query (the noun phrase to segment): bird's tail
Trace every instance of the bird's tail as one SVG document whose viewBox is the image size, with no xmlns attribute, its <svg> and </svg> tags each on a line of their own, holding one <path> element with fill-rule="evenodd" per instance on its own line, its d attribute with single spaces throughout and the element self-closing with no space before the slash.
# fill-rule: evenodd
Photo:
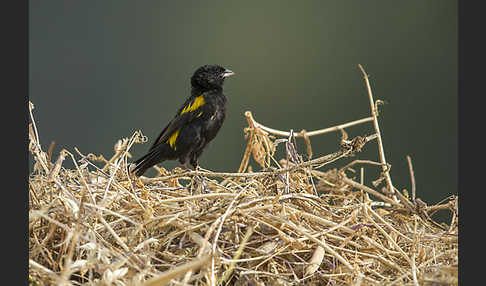
<svg viewBox="0 0 486 286">
<path fill-rule="evenodd" d="M 158 163 L 162 162 L 161 161 L 159 157 L 159 153 L 157 149 L 154 149 L 148 152 L 148 153 L 137 160 L 133 162 L 130 168 L 130 172 L 136 174 L 136 176 L 140 176 L 144 174 L 147 170 Z"/>
</svg>

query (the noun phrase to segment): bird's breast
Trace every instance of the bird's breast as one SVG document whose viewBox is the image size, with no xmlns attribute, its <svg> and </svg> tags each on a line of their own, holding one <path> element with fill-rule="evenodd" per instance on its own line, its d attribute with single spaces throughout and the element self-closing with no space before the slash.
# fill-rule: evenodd
<svg viewBox="0 0 486 286">
<path fill-rule="evenodd" d="M 223 105 L 216 105 L 210 117 L 206 122 L 205 131 L 208 141 L 214 138 L 220 129 L 224 121 L 225 117 L 225 106 Z"/>
</svg>

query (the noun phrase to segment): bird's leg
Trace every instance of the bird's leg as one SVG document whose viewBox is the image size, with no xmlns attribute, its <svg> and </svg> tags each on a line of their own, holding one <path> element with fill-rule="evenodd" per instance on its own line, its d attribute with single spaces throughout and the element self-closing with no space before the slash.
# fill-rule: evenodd
<svg viewBox="0 0 486 286">
<path fill-rule="evenodd" d="M 192 168 L 188 166 L 186 161 L 184 160 L 179 160 L 179 162 L 185 169 L 190 171 Z M 194 182 L 194 181 L 192 178 L 191 181 L 188 186 L 187 185 L 189 191 L 191 195 L 193 194 Z"/>
<path fill-rule="evenodd" d="M 197 193 L 198 188 L 198 185 L 201 184 L 202 189 L 205 194 L 206 192 L 207 185 L 204 178 L 205 177 L 200 176 L 196 174 L 196 175 L 192 177 L 189 187 L 189 190 L 192 196 L 194 189 Z M 199 170 L 199 166 L 198 163 L 191 160 L 190 166 L 187 165 L 187 161 L 182 164 L 187 170 L 192 170 L 197 172 Z"/>
<path fill-rule="evenodd" d="M 201 176 L 197 175 L 197 177 L 200 181 L 200 182 L 202 185 L 202 189 L 204 193 L 208 193 L 209 191 L 208 186 L 206 180 L 204 176 Z M 195 170 L 198 171 L 199 171 L 200 168 L 199 165 L 197 165 Z"/>
<path fill-rule="evenodd" d="M 186 170 L 191 170 L 191 169 L 187 164 L 187 163 L 186 161 L 183 165 Z"/>
<path fill-rule="evenodd" d="M 194 180 L 198 183 L 200 183 L 202 188 L 202 192 L 207 193 L 207 185 L 206 181 L 204 177 L 196 174 L 194 177 Z M 198 161 L 196 160 L 191 160 L 191 165 L 196 173 L 198 172 L 200 168 L 199 169 Z"/>
<path fill-rule="evenodd" d="M 188 165 L 186 160 L 188 159 L 186 158 L 181 157 L 180 159 L 179 157 L 179 162 L 185 169 L 190 171 L 192 168 L 189 166 Z"/>
</svg>

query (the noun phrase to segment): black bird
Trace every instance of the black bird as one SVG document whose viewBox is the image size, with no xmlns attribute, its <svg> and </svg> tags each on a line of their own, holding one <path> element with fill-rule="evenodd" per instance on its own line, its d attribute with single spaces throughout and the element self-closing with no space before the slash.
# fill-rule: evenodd
<svg viewBox="0 0 486 286">
<path fill-rule="evenodd" d="M 198 165 L 198 159 L 202 154 L 204 149 L 211 140 L 214 139 L 221 127 L 225 118 L 225 107 L 227 99 L 223 93 L 223 85 L 225 78 L 235 74 L 230 70 L 217 65 L 205 65 L 200 67 L 196 70 L 191 78 L 191 95 L 185 102 L 174 117 L 162 131 L 149 150 L 148 153 L 134 162 L 135 166 L 130 169 L 138 176 L 140 176 L 145 173 L 147 169 L 166 160 L 177 160 L 186 167 L 187 160 L 195 170 Z"/>
</svg>

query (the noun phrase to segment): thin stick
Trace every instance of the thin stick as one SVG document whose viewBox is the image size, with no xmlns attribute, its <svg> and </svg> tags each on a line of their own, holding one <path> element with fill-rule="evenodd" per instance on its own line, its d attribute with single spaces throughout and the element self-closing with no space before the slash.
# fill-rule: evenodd
<svg viewBox="0 0 486 286">
<path fill-rule="evenodd" d="M 110 165 L 116 160 L 123 155 L 126 151 L 124 148 L 116 148 L 122 145 L 122 141 L 120 139 L 115 146 L 116 151 L 114 155 L 108 160 L 102 170 L 103 171 L 105 172 Z M 113 172 L 116 173 L 116 172 L 117 171 Z"/>
<path fill-rule="evenodd" d="M 39 160 L 38 161 L 41 165 L 46 173 L 49 173 L 49 169 L 47 165 L 47 161 L 46 154 L 42 151 L 39 140 L 40 140 L 38 134 L 37 128 L 35 122 L 32 111 L 34 107 L 33 103 L 29 101 L 29 112 L 32 123 L 29 125 L 33 127 L 34 134 L 32 134 L 34 138 L 35 142 L 34 142 L 36 146 L 35 151 L 37 156 Z"/>
<path fill-rule="evenodd" d="M 366 207 L 369 213 L 370 213 L 375 217 L 382 223 L 387 226 L 390 230 L 394 232 L 398 235 L 402 237 L 404 239 L 410 242 L 413 242 L 413 240 L 397 230 L 385 220 L 368 205 L 366 205 Z"/>
<path fill-rule="evenodd" d="M 412 191 L 412 202 L 414 202 L 416 197 L 416 188 L 415 181 L 414 172 L 412 164 L 411 158 L 408 154 L 406 157 L 408 162 L 411 179 Z"/>
<path fill-rule="evenodd" d="M 253 232 L 253 228 L 251 225 L 247 230 L 236 252 L 231 261 L 228 269 L 224 272 L 222 276 L 219 280 L 217 284 L 218 285 L 225 281 L 229 278 L 232 273 L 235 266 L 238 261 L 239 258 L 242 253 L 245 246 L 248 240 Z"/>
<path fill-rule="evenodd" d="M 345 252 L 349 252 L 353 254 L 353 255 L 357 255 L 356 254 L 375 259 L 392 268 L 394 268 L 400 272 L 401 273 L 403 273 L 403 269 L 401 267 L 391 260 L 388 260 L 381 255 L 375 255 L 370 253 L 362 252 L 345 248 L 331 245 L 334 248 Z"/>
<path fill-rule="evenodd" d="M 410 201 L 409 202 L 408 198 L 403 195 L 399 190 L 395 188 L 394 190 L 396 191 L 394 193 L 397 197 L 398 195 L 399 201 L 395 196 L 394 198 L 398 201 L 402 202 L 411 212 L 415 212 L 414 207 Z"/>
<path fill-rule="evenodd" d="M 268 216 L 269 216 L 277 220 L 282 223 L 287 225 L 301 234 L 305 236 L 322 247 L 333 256 L 347 267 L 350 271 L 354 271 L 354 267 L 345 259 L 325 243 L 324 237 L 322 241 L 314 237 L 310 234 L 303 228 L 296 225 L 292 222 L 284 219 L 280 217 L 268 214 Z"/>
<path fill-rule="evenodd" d="M 42 265 L 31 259 L 29 259 L 29 265 L 36 268 L 41 271 L 45 273 L 53 278 L 57 280 L 58 278 L 57 274 L 51 270 Z"/>
<path fill-rule="evenodd" d="M 237 209 L 233 209 L 233 206 L 237 199 L 242 193 L 246 191 L 247 187 L 251 186 L 249 185 L 248 185 L 240 191 L 234 198 L 229 205 L 227 209 L 220 219 L 220 223 L 216 233 L 214 239 L 212 247 L 212 251 L 213 255 L 215 255 L 219 236 L 222 229 L 222 227 L 227 216 L 231 213 L 235 211 Z M 215 261 L 214 263 L 214 256 L 213 256 L 211 260 L 211 278 L 213 282 L 214 282 L 215 277 L 214 272 Z"/>
<path fill-rule="evenodd" d="M 206 194 L 194 195 L 192 196 L 182 197 L 167 199 L 159 200 L 158 202 L 159 204 L 168 203 L 187 201 L 204 199 L 205 198 L 210 198 L 227 197 L 232 198 L 237 196 L 239 194 L 229 193 L 210 193 Z"/>
<path fill-rule="evenodd" d="M 431 206 L 427 206 L 426 209 L 427 212 L 431 212 L 439 210 L 450 210 L 451 208 L 451 204 L 449 203 L 445 203 L 447 204 L 435 205 Z"/>
<path fill-rule="evenodd" d="M 67 155 L 63 148 L 60 153 L 59 156 L 54 165 L 50 171 L 48 175 L 48 179 L 53 181 L 54 180 L 61 169 L 62 163 Z"/>
<path fill-rule="evenodd" d="M 48 162 L 52 162 L 52 155 L 53 149 L 55 145 L 55 141 L 51 141 L 51 142 L 48 149 Z"/>
<path fill-rule="evenodd" d="M 417 238 L 417 222 L 416 215 L 413 215 L 414 219 L 414 227 L 413 240 L 414 242 L 411 250 L 412 252 L 412 256 L 411 263 L 412 261 L 411 269 L 414 286 L 419 286 L 419 284 L 417 278 L 417 269 L 415 259 L 416 261 L 416 254 L 418 241 Z"/>
<path fill-rule="evenodd" d="M 243 158 L 240 164 L 240 166 L 238 170 L 238 173 L 241 173 L 245 171 L 248 165 L 252 149 L 252 143 L 254 135 L 254 129 L 252 129 L 251 128 L 250 133 L 248 136 L 248 141 L 247 145 L 245 149 Z"/>
<path fill-rule="evenodd" d="M 129 248 L 118 235 L 109 225 L 100 213 L 98 213 L 98 218 L 100 221 L 106 228 L 114 238 L 119 245 L 127 252 L 131 251 L 130 250 Z"/>
<path fill-rule="evenodd" d="M 308 132 L 304 130 L 298 133 L 294 133 L 294 137 L 300 137 L 304 138 L 305 136 L 309 137 L 319 135 L 336 131 L 352 126 L 360 124 L 371 121 L 373 121 L 373 116 L 365 118 L 346 123 L 323 129 Z M 255 127 L 257 127 L 267 132 L 272 134 L 277 135 L 284 137 L 289 137 L 291 132 L 280 131 L 263 125 L 255 121 L 250 111 L 246 111 L 244 114 L 248 121 L 251 121 Z"/>
<path fill-rule="evenodd" d="M 405 259 L 411 266 L 411 262 L 412 263 L 410 258 L 405 252 L 386 231 L 369 216 L 368 218 L 371 223 L 381 232 L 383 236 L 385 236 L 390 243 L 395 247 L 395 249 L 399 251 Z M 367 210 L 368 211 L 372 212 L 371 208 L 367 205 L 365 204 L 364 206 Z"/>
<path fill-rule="evenodd" d="M 103 167 L 102 171 L 105 171 L 112 163 L 120 157 L 124 155 L 127 156 L 128 152 L 128 151 L 135 142 L 136 137 L 138 136 L 138 132 L 135 132 L 130 139 L 125 145 L 124 147 L 122 143 L 117 144 L 119 147 L 116 154 L 111 158 L 109 162 L 106 163 L 105 167 Z M 103 197 L 103 202 L 106 198 L 106 196 L 108 191 L 115 176 L 123 161 L 124 160 L 119 160 L 114 169 L 112 174 L 109 179 L 108 183 L 105 189 Z"/>
<path fill-rule="evenodd" d="M 164 285 L 169 282 L 173 279 L 191 270 L 193 271 L 198 269 L 205 265 L 209 260 L 211 256 L 206 255 L 187 263 L 176 267 L 170 270 L 166 271 L 160 275 L 149 280 L 142 285 L 145 286 L 157 286 Z"/>
<path fill-rule="evenodd" d="M 348 178 L 343 176 L 342 181 L 343 179 L 343 182 L 354 187 L 362 190 L 379 198 L 393 205 L 397 206 L 401 206 L 400 204 L 391 199 L 372 189 L 371 188 L 364 185 L 358 183 Z"/>
<path fill-rule="evenodd" d="M 340 169 L 339 172 L 341 173 L 348 169 L 352 166 L 356 165 L 357 164 L 368 164 L 375 165 L 379 166 L 383 164 L 379 163 L 369 160 L 355 160 Z"/>
<path fill-rule="evenodd" d="M 343 230 L 345 232 L 350 234 L 354 234 L 355 232 L 354 230 L 344 225 L 345 224 L 341 225 L 332 221 L 327 220 L 324 218 L 308 213 L 307 212 L 296 209 L 290 206 L 286 206 L 287 209 L 296 212 L 301 216 L 313 220 L 322 224 L 332 226 L 330 229 L 335 229 L 339 228 Z"/>
<path fill-rule="evenodd" d="M 379 149 L 380 160 L 382 164 L 382 169 L 385 175 L 385 178 L 388 186 L 388 190 L 392 193 L 394 193 L 394 190 L 390 175 L 388 170 L 382 141 L 381 134 L 379 126 L 377 117 L 378 113 L 375 107 L 375 103 L 373 99 L 372 93 L 369 81 L 368 76 L 363 67 L 359 63 L 358 66 L 362 72 L 364 77 L 369 97 L 371 110 L 373 121 L 374 127 L 377 135 L 378 151 Z"/>
<path fill-rule="evenodd" d="M 88 184 L 79 167 L 73 154 L 70 152 L 64 149 L 66 153 L 70 156 L 74 164 L 84 186 L 86 191 L 88 191 L 93 204 L 96 204 L 96 201 L 93 195 L 92 196 L 92 191 Z M 84 193 L 83 194 L 84 196 Z"/>
<path fill-rule="evenodd" d="M 449 249 L 451 250 L 447 250 L 434 257 L 433 257 L 417 266 L 416 269 L 419 269 L 428 266 L 429 263 L 433 261 L 436 265 L 436 259 L 443 256 L 446 256 L 452 253 L 457 253 L 457 249 Z M 387 285 L 394 285 L 402 281 L 403 278 L 408 277 L 411 273 L 409 272 L 404 273 L 404 274 L 397 278 L 389 284 Z"/>
</svg>

